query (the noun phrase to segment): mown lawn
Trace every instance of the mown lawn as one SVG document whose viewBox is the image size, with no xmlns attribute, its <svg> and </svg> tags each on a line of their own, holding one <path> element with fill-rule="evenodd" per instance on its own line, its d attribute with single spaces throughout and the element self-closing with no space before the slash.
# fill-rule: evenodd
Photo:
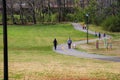
<svg viewBox="0 0 120 80">
<path fill-rule="evenodd" d="M 59 44 L 63 43 L 67 43 L 66 42 L 69 36 L 71 37 L 73 41 L 82 40 L 86 38 L 86 34 L 73 29 L 73 27 L 69 24 L 62 24 L 48 25 L 44 25 L 41 24 L 37 25 L 13 25 L 9 25 L 8 28 L 8 37 L 9 61 L 9 80 L 81 80 L 79 79 L 85 80 L 83 79 L 90 80 L 96 80 L 100 79 L 106 80 L 110 79 L 111 80 L 119 80 L 120 76 L 120 68 L 119 70 L 120 63 L 111 62 L 96 60 L 79 58 L 71 56 L 67 56 L 63 55 L 53 52 L 52 48 L 53 46 L 53 39 L 56 38 L 57 38 Z M 0 80 L 3 80 L 3 35 L 2 26 L 0 26 L 0 73 Z M 93 38 L 95 37 L 91 36 L 89 37 Z"/>
</svg>

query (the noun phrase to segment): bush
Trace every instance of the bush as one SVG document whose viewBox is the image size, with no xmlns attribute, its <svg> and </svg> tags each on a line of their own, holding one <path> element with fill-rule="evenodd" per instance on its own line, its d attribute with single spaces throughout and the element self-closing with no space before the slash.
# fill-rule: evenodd
<svg viewBox="0 0 120 80">
<path fill-rule="evenodd" d="M 105 18 L 105 15 L 103 14 L 97 14 L 99 15 L 95 15 L 94 23 L 93 21 L 92 23 L 97 25 L 99 25 L 97 26 L 101 25 L 101 24 Z"/>
<path fill-rule="evenodd" d="M 105 20 L 103 21 L 102 25 L 104 29 L 109 31 L 116 32 L 120 32 L 120 16 L 111 16 L 109 17 Z"/>
<path fill-rule="evenodd" d="M 0 14 L 0 25 L 2 22 L 2 14 Z"/>
<path fill-rule="evenodd" d="M 75 19 L 74 20 L 74 15 L 72 14 L 67 14 L 66 17 L 67 19 L 65 20 L 70 21 L 74 21 Z"/>
<path fill-rule="evenodd" d="M 52 14 L 51 17 L 51 22 L 57 22 L 57 18 L 58 14 Z"/>
</svg>

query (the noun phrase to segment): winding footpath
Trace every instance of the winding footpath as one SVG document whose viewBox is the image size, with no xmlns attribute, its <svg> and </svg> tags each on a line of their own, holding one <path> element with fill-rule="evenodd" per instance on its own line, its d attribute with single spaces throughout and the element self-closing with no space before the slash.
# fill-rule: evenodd
<svg viewBox="0 0 120 80">
<path fill-rule="evenodd" d="M 66 55 L 74 56 L 82 58 L 86 58 L 95 59 L 103 60 L 116 62 L 120 62 L 120 57 L 112 56 L 108 56 L 96 54 L 92 54 L 85 52 L 79 51 L 72 48 L 73 49 L 68 49 L 68 48 L 67 44 L 61 44 L 57 46 L 57 50 L 52 49 L 55 51 L 55 52 Z M 87 30 L 83 30 L 81 25 L 77 23 L 72 23 L 73 27 L 77 30 L 85 32 L 87 32 Z M 85 40 L 81 41 L 74 42 L 71 44 L 76 44 L 76 45 L 80 44 L 84 44 L 88 41 Z M 89 34 L 93 34 L 94 36 L 95 32 L 89 30 L 88 32 Z M 89 42 L 94 42 L 98 39 L 91 39 L 93 40 L 89 40 Z M 108 36 L 107 34 L 106 38 L 110 38 L 109 34 Z"/>
</svg>

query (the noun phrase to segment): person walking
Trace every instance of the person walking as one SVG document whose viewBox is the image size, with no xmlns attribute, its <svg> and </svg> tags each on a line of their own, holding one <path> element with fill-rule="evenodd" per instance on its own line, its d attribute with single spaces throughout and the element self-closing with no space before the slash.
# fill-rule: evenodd
<svg viewBox="0 0 120 80">
<path fill-rule="evenodd" d="M 106 34 L 104 32 L 103 37 L 106 37 Z"/>
<path fill-rule="evenodd" d="M 72 40 L 69 38 L 67 42 L 68 45 L 68 49 L 71 49 Z"/>
<path fill-rule="evenodd" d="M 101 38 L 101 34 L 100 31 L 98 35 L 99 39 Z"/>
<path fill-rule="evenodd" d="M 53 42 L 54 46 L 55 51 L 57 48 L 57 39 L 55 38 Z"/>
<path fill-rule="evenodd" d="M 95 30 L 95 37 L 97 37 L 97 32 Z"/>
<path fill-rule="evenodd" d="M 110 38 L 109 41 L 109 47 L 111 51 L 112 49 L 112 38 Z"/>
</svg>

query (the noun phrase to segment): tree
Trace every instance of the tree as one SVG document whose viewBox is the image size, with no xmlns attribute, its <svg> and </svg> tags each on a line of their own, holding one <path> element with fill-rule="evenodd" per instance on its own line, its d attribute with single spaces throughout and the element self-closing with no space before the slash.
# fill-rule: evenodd
<svg viewBox="0 0 120 80">
<path fill-rule="evenodd" d="M 48 0 L 48 10 L 49 20 L 50 18 L 50 0 Z"/>
<path fill-rule="evenodd" d="M 96 18 L 95 18 L 97 14 L 96 15 L 97 9 L 97 4 L 96 0 L 90 0 L 88 5 L 85 9 L 85 13 L 89 14 L 89 20 L 92 24 L 93 23 L 96 21 Z"/>
<path fill-rule="evenodd" d="M 20 12 L 20 18 L 21 24 L 24 24 L 23 11 L 22 4 L 22 0 L 19 0 Z"/>
<path fill-rule="evenodd" d="M 13 7 L 14 3 L 14 0 L 10 0 L 10 6 L 11 10 L 10 8 L 11 13 L 11 17 L 12 21 L 13 24 L 17 24 L 16 23 L 14 16 L 14 11 Z"/>
<path fill-rule="evenodd" d="M 103 24 L 102 22 L 103 29 L 114 32 L 120 32 L 120 17 L 119 19 L 120 15 L 116 16 L 112 16 L 114 15 L 110 16 L 104 20 Z"/>
<path fill-rule="evenodd" d="M 58 10 L 59 16 L 58 17 L 60 23 L 61 20 L 61 0 L 57 0 Z"/>
<path fill-rule="evenodd" d="M 29 0 L 27 1 L 32 12 L 33 22 L 35 25 L 36 23 L 36 9 L 35 0 Z"/>
</svg>

